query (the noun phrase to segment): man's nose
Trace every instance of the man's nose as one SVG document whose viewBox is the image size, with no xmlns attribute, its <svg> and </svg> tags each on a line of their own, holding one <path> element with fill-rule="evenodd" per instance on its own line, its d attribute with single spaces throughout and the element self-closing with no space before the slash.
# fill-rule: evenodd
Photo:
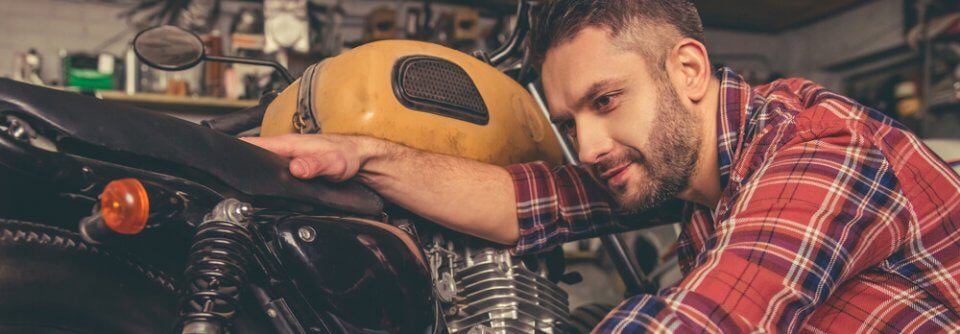
<svg viewBox="0 0 960 334">
<path fill-rule="evenodd" d="M 612 148 L 612 141 L 603 129 L 601 125 L 594 122 L 578 120 L 576 127 L 578 147 L 578 154 L 581 163 L 591 165 L 598 163 Z"/>
</svg>

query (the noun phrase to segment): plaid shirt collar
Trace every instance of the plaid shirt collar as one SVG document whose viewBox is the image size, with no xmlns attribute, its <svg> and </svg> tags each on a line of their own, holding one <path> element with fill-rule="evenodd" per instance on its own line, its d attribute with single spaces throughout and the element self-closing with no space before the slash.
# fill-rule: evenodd
<svg viewBox="0 0 960 334">
<path fill-rule="evenodd" d="M 729 68 L 723 67 L 718 70 L 716 75 L 720 78 L 720 87 L 717 123 L 718 143 L 718 154 L 721 185 L 721 189 L 725 189 L 729 183 L 731 167 L 741 148 L 742 143 L 747 142 L 749 138 L 744 138 L 747 131 L 742 131 L 746 126 L 745 121 L 751 119 L 756 108 L 750 103 L 752 92 L 751 86 L 739 75 Z"/>
</svg>

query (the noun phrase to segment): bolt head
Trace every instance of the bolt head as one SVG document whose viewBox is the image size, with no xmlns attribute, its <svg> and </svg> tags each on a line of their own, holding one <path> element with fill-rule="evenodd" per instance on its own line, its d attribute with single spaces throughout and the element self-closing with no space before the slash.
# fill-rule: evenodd
<svg viewBox="0 0 960 334">
<path fill-rule="evenodd" d="M 245 217 L 249 217 L 252 216 L 254 211 L 252 206 L 250 204 L 246 203 L 242 203 L 237 209 L 240 214 Z"/>
<path fill-rule="evenodd" d="M 303 226 L 298 229 L 298 237 L 302 240 L 306 242 L 311 242 L 315 239 L 316 235 L 316 231 L 311 227 L 307 226 Z"/>
</svg>

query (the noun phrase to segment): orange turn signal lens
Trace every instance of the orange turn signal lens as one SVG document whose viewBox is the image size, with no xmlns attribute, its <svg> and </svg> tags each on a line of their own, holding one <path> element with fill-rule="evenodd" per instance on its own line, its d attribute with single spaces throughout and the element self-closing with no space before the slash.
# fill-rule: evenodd
<svg viewBox="0 0 960 334">
<path fill-rule="evenodd" d="M 102 218 L 106 226 L 118 234 L 133 235 L 143 231 L 149 215 L 149 200 L 143 184 L 135 179 L 129 178 L 111 181 L 104 189 L 100 197 L 100 209 Z"/>
</svg>

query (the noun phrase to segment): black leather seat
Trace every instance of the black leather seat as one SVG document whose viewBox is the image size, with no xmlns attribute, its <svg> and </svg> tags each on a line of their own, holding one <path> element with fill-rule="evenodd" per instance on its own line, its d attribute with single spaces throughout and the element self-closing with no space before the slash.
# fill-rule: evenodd
<svg viewBox="0 0 960 334">
<path fill-rule="evenodd" d="M 375 215 L 383 211 L 382 199 L 368 188 L 354 182 L 347 182 L 336 184 L 319 180 L 307 181 L 298 180 L 290 175 L 286 159 L 237 139 L 189 122 L 154 112 L 108 102 L 73 93 L 21 83 L 7 79 L 0 79 L 0 111 L 19 111 L 48 124 L 73 139 L 83 143 L 128 155 L 142 157 L 172 165 L 190 168 L 206 173 L 235 190 L 248 196 L 287 199 L 363 214 Z"/>
</svg>

